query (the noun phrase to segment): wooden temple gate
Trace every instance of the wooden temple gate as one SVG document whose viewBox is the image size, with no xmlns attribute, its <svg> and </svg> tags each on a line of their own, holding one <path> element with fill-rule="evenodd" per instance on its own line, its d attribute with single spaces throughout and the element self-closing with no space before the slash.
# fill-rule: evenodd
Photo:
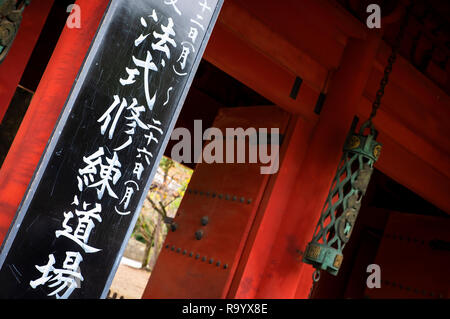
<svg viewBox="0 0 450 319">
<path fill-rule="evenodd" d="M 335 1 L 286 1 L 286 7 L 278 7 L 274 1 L 249 0 L 243 1 L 225 0 L 203 58 L 274 103 L 276 107 L 250 107 L 224 110 L 214 123 L 214 127 L 278 127 L 283 135 L 278 173 L 270 176 L 258 174 L 259 164 L 198 164 L 176 220 L 178 228 L 168 236 L 143 298 L 307 298 L 311 290 L 313 268 L 301 262 L 302 253 L 311 238 L 341 155 L 344 142 L 354 117 L 367 118 L 390 50 L 381 31 L 369 29 Z M 448 94 L 448 62 L 446 89 L 419 71 L 406 58 L 398 57 L 380 110 L 375 122 L 383 148 L 381 156 L 375 167 L 384 174 L 411 190 L 444 212 L 449 213 L 450 166 L 449 155 L 450 102 Z M 109 1 L 76 0 L 83 13 L 83 27 L 79 29 L 64 28 L 22 123 L 0 171 L 0 241 L 4 239 L 27 188 Z M 16 41 L 22 54 L 11 52 L 8 58 L 0 67 L 0 77 L 11 74 L 9 80 L 1 80 L 0 109 L 4 112 L 17 85 L 39 31 L 26 25 L 27 19 L 42 23 L 53 1 L 34 1 L 25 12 L 24 23 Z M 395 11 L 382 22 L 394 26 L 398 21 Z M 393 256 L 382 247 L 376 260 L 383 260 L 383 254 Z M 449 293 L 440 287 L 437 296 Z M 196 231 L 202 231 L 202 239 L 196 239 Z M 209 219 L 205 226 L 201 221 L 206 215 Z M 448 268 L 448 256 L 443 260 Z"/>
</svg>

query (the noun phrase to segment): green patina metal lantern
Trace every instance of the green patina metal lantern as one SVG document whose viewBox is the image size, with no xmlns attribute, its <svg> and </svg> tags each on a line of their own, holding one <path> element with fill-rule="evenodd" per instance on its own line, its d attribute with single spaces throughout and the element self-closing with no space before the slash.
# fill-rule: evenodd
<svg viewBox="0 0 450 319">
<path fill-rule="evenodd" d="M 381 145 L 375 140 L 377 133 L 368 120 L 361 127 L 358 133 L 354 131 L 358 122 L 354 121 L 344 147 L 342 157 L 320 217 L 312 241 L 308 244 L 303 258 L 303 262 L 311 264 L 317 269 L 325 270 L 336 276 L 343 261 L 342 250 L 350 238 L 361 204 L 361 200 L 368 186 L 374 165 L 380 155 Z M 314 274 L 317 279 L 318 273 Z M 363 133 L 368 130 L 368 134 Z"/>
<path fill-rule="evenodd" d="M 402 40 L 412 6 L 412 1 L 406 8 L 406 12 L 393 46 L 387 65 L 373 104 L 371 113 L 367 121 L 361 125 L 360 129 L 356 133 L 357 120 L 353 124 L 345 143 L 342 157 L 323 208 L 312 239 L 308 244 L 303 255 L 303 262 L 313 265 L 316 269 L 313 275 L 313 279 L 316 283 L 320 277 L 320 270 L 324 270 L 336 276 L 343 261 L 343 250 L 345 245 L 349 240 L 361 206 L 361 201 L 367 189 L 373 170 L 373 166 L 380 154 L 381 144 L 376 141 L 377 133 L 372 122 L 380 106 L 382 97 L 386 86 Z"/>
<path fill-rule="evenodd" d="M 0 0 L 0 64 L 5 59 L 13 42 L 15 38 L 22 20 L 22 14 L 26 6 L 30 4 L 31 0 Z"/>
</svg>

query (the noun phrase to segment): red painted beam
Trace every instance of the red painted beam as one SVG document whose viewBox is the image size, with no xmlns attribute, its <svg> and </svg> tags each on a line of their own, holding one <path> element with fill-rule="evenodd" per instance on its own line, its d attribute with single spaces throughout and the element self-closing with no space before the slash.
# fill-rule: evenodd
<svg viewBox="0 0 450 319">
<path fill-rule="evenodd" d="M 441 173 L 396 142 L 391 138 L 382 132 L 380 132 L 378 140 L 383 144 L 382 152 L 377 162 L 375 167 L 385 174 L 441 209 L 450 214 L 450 201 L 449 199 L 450 179 Z"/>
<path fill-rule="evenodd" d="M 263 0 L 246 0 L 239 2 L 242 7 L 272 30 L 317 61 L 328 69 L 335 68 L 339 66 L 346 43 L 347 35 L 341 32 L 336 26 L 335 20 L 326 20 L 332 16 L 323 14 L 327 11 L 320 7 L 316 4 L 317 0 L 284 0 L 281 5 L 279 1 Z M 328 9 L 328 14 L 332 11 Z"/>
<path fill-rule="evenodd" d="M 326 64 L 317 64 L 320 56 L 312 56 L 289 40 L 284 29 L 275 29 L 270 27 L 285 10 L 281 7 L 275 10 L 272 3 L 261 1 L 259 8 L 251 7 L 252 0 L 246 2 L 228 1 L 218 21 L 220 25 L 213 34 L 215 42 L 207 51 L 206 58 L 217 66 L 262 94 L 284 109 L 313 121 L 318 119 L 310 112 L 315 102 L 318 87 L 323 87 L 323 70 Z M 396 62 L 383 98 L 382 108 L 393 126 L 404 128 L 411 133 L 404 136 L 417 137 L 423 150 L 422 154 L 433 162 L 441 161 L 438 156 L 431 160 L 432 154 L 442 153 L 446 159 L 450 153 L 450 141 L 447 137 L 450 133 L 450 100 L 448 95 L 400 55 Z M 297 12 L 299 8 L 310 8 L 299 13 L 298 20 L 309 12 L 319 12 L 318 17 L 329 17 L 326 28 L 341 23 L 346 26 L 344 34 L 348 36 L 359 36 L 363 38 L 366 31 L 353 34 L 349 32 L 351 24 L 356 31 L 359 22 L 342 13 L 342 8 L 330 1 L 322 0 L 313 2 L 304 0 L 292 4 L 292 12 Z M 368 99 L 373 100 L 391 49 L 383 42 L 379 48 L 369 80 L 363 95 Z M 310 28 L 315 30 L 314 35 L 323 41 L 311 42 L 301 33 L 296 34 L 304 45 L 313 46 L 333 56 L 322 42 L 326 42 L 319 29 L 314 29 L 314 21 L 309 21 Z M 297 102 L 290 99 L 288 93 L 295 75 L 305 78 Z M 402 138 L 408 145 L 417 139 L 408 140 Z M 445 175 L 449 175 L 449 170 L 439 170 Z M 263 7 L 271 10 L 264 13 Z M 419 145 L 410 145 L 417 150 Z M 449 166 L 442 162 L 439 166 Z M 296 30 L 303 29 L 296 25 Z M 267 77 L 274 81 L 266 81 Z M 270 15 L 273 21 L 268 21 Z"/>
<path fill-rule="evenodd" d="M 446 137 L 450 135 L 450 97 L 422 74 L 403 59 L 401 57 L 394 65 L 391 75 L 382 100 L 381 108 L 385 110 L 389 115 L 421 136 L 434 146 L 439 148 L 450 154 L 450 140 Z M 377 63 L 370 76 L 364 95 L 372 101 L 374 100 L 382 75 L 383 70 L 378 70 Z M 387 57 L 385 57 L 385 64 L 387 61 Z"/>
<path fill-rule="evenodd" d="M 234 1 L 226 1 L 222 7 L 220 15 L 218 19 L 218 23 L 233 33 L 238 38 L 246 42 L 250 46 L 287 70 L 301 77 L 304 83 L 306 83 L 319 93 L 323 88 L 328 75 L 328 69 L 295 46 L 281 35 L 273 31 L 263 22 L 256 18 Z"/>
<path fill-rule="evenodd" d="M 310 6 L 315 6 L 314 13 L 310 12 L 308 13 L 315 15 L 322 21 L 326 21 L 330 23 L 333 28 L 339 29 L 342 33 L 351 38 L 363 39 L 367 38 L 368 30 L 365 25 L 354 16 L 346 9 L 340 5 L 338 1 L 332 0 L 309 0 L 308 2 Z"/>
<path fill-rule="evenodd" d="M 80 6 L 82 11 L 82 27 L 78 29 L 65 28 L 59 40 L 44 74 L 8 154 L 0 171 L 0 242 L 2 242 L 24 194 L 53 129 L 92 40 L 109 1 L 105 0 L 99 1 L 79 0 L 75 3 Z"/>
<path fill-rule="evenodd" d="M 402 123 L 401 119 L 392 115 L 382 108 L 378 110 L 378 111 L 376 116 L 373 121 L 376 128 L 398 144 L 403 148 L 423 162 L 437 171 L 443 176 L 450 179 L 450 156 L 443 148 L 441 143 L 435 145 L 425 138 L 423 133 L 417 129 L 413 129 L 409 126 Z M 372 107 L 372 102 L 368 98 L 362 97 L 358 110 L 358 116 L 362 119 L 367 119 Z M 442 136 L 443 142 L 446 139 Z"/>
<path fill-rule="evenodd" d="M 287 38 L 287 30 L 270 28 L 271 23 L 275 23 L 283 11 L 281 7 L 275 10 L 272 4 L 266 1 L 260 1 L 261 6 L 257 8 L 251 6 L 252 0 L 244 2 L 230 1 L 226 3 L 218 21 L 222 28 L 215 33 L 217 43 L 207 50 L 207 58 L 222 69 L 264 95 L 286 110 L 315 121 L 313 114 L 310 119 L 308 111 L 310 111 L 315 94 L 305 94 L 311 98 L 298 97 L 305 105 L 296 104 L 288 98 L 287 93 L 295 75 L 302 76 L 306 85 L 317 92 L 317 87 L 323 87 L 325 64 L 318 64 L 319 56 L 310 56 Z M 392 125 L 405 128 L 420 140 L 424 155 L 431 159 L 432 155 L 441 152 L 446 159 L 450 151 L 450 141 L 447 137 L 450 133 L 450 101 L 448 95 L 402 57 L 398 56 L 383 98 L 382 108 Z M 301 32 L 297 34 L 303 44 L 309 46 L 314 46 L 323 51 L 331 54 L 324 45 L 325 40 L 320 30 L 336 26 L 344 35 L 364 38 L 367 30 L 363 28 L 364 32 L 360 30 L 362 24 L 343 13 L 339 5 L 329 0 L 309 1 L 304 0 L 291 4 L 292 12 L 298 12 L 300 8 L 309 8 L 298 13 L 298 21 L 307 13 L 317 12 L 317 17 L 328 17 L 319 29 L 314 28 L 314 21 L 308 22 L 311 29 L 315 30 L 314 35 L 322 40 L 317 43 L 308 41 Z M 390 52 L 389 46 L 382 42 L 379 48 L 371 74 L 363 96 L 373 100 Z M 235 51 L 233 57 L 222 53 Z M 440 170 L 444 175 L 449 174 L 448 170 Z M 396 12 L 389 20 L 395 20 Z M 268 77 L 275 81 L 264 81 Z M 264 12 L 263 7 L 272 10 Z M 432 150 L 427 156 L 425 150 Z M 360 31 L 349 32 L 352 28 Z M 285 74 L 277 65 L 286 70 Z M 295 29 L 303 29 L 297 24 Z M 265 65 L 270 65 L 265 73 Z M 440 161 L 438 157 L 431 161 Z M 339 28 L 339 24 L 345 26 Z"/>
<path fill-rule="evenodd" d="M 18 85 L 26 66 L 44 25 L 47 17 L 53 4 L 54 0 L 41 0 L 39 1 L 32 1 L 30 5 L 26 7 L 23 13 L 23 18 L 18 33 L 8 54 L 4 61 L 0 65 L 0 124 L 4 116 Z"/>
<path fill-rule="evenodd" d="M 254 90 L 277 105 L 288 111 L 301 116 L 311 121 L 315 122 L 318 117 L 314 112 L 314 107 L 320 92 L 313 89 L 306 83 L 301 85 L 300 90 L 296 99 L 291 99 L 290 94 L 297 74 L 287 70 L 263 54 L 250 47 L 246 41 L 237 37 L 235 33 L 226 28 L 220 23 L 215 26 L 204 54 L 205 59 L 219 68 Z"/>
</svg>

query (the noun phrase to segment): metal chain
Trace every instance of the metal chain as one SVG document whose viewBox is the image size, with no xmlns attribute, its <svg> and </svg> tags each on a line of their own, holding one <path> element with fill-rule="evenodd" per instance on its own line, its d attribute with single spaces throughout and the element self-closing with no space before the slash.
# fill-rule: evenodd
<svg viewBox="0 0 450 319">
<path fill-rule="evenodd" d="M 371 127 L 372 125 L 372 120 L 376 115 L 377 111 L 381 104 L 381 98 L 383 97 L 385 88 L 388 82 L 390 73 L 391 73 L 393 65 L 396 60 L 397 56 L 405 31 L 407 25 L 409 20 L 409 15 L 412 8 L 412 0 L 408 6 L 407 6 L 404 18 L 401 24 L 399 32 L 397 35 L 393 45 L 391 54 L 388 59 L 388 63 L 385 69 L 384 68 L 384 73 L 383 77 L 380 82 L 380 87 L 377 92 L 375 99 L 372 106 L 372 110 L 368 121 Z"/>
</svg>

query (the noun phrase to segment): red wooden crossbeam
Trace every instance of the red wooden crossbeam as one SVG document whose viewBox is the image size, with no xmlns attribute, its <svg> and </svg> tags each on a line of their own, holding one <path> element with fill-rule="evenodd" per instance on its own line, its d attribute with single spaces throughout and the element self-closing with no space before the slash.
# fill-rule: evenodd
<svg viewBox="0 0 450 319">
<path fill-rule="evenodd" d="M 54 0 L 41 0 L 39 1 L 34 1 L 24 10 L 21 24 L 18 33 L 12 46 L 5 60 L 0 65 L 0 124 L 4 116 L 18 85 L 32 52 L 38 39 L 47 17 L 53 4 Z"/>
<path fill-rule="evenodd" d="M 0 171 L 0 242 L 3 241 L 12 220 L 20 203 L 50 136 L 59 115 L 82 63 L 109 1 L 105 0 L 99 1 L 79 0 L 75 2 L 82 7 L 82 27 L 78 29 L 65 27 L 22 123 L 8 154 Z"/>
</svg>

